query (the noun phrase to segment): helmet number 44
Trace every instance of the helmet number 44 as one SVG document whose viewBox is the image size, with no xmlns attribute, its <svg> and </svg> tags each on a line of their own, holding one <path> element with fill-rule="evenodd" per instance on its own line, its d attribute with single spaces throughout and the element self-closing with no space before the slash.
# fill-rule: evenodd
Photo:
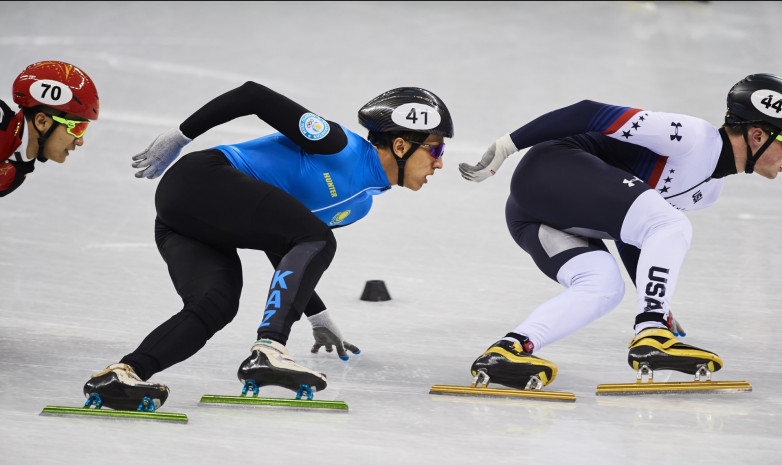
<svg viewBox="0 0 782 465">
<path fill-rule="evenodd" d="M 779 113 L 782 109 L 782 99 L 777 100 L 773 103 L 773 97 L 774 96 L 770 95 L 760 101 L 767 109 L 772 108 L 776 110 L 776 113 Z"/>
<path fill-rule="evenodd" d="M 780 113 L 782 112 L 782 94 L 769 90 L 758 90 L 753 93 L 751 97 L 751 101 L 758 110 L 769 116 L 776 117 L 781 117 Z"/>
<path fill-rule="evenodd" d="M 440 115 L 436 109 L 420 103 L 409 103 L 398 106 L 393 112 L 391 116 L 394 123 L 400 126 L 414 130 L 429 129 L 437 127 L 441 121 Z"/>
</svg>

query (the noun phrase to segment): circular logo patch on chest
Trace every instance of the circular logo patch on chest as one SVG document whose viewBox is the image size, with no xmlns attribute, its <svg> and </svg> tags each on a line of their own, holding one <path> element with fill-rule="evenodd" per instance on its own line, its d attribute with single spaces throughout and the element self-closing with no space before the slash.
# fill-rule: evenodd
<svg viewBox="0 0 782 465">
<path fill-rule="evenodd" d="M 333 226 L 339 224 L 345 220 L 349 215 L 352 212 L 349 210 L 345 210 L 347 211 L 340 212 L 333 216 L 333 217 L 329 223 L 329 226 Z"/>
</svg>

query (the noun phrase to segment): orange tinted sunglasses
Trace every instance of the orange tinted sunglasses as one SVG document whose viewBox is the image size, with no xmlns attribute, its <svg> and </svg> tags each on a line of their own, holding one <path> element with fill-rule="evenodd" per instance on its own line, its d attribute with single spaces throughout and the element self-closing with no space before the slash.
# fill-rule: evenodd
<svg viewBox="0 0 782 465">
<path fill-rule="evenodd" d="M 79 120 L 71 120 L 64 118 L 58 116 L 50 115 L 53 120 L 65 126 L 67 133 L 77 138 L 83 137 L 85 133 L 89 123 L 89 121 Z"/>
</svg>

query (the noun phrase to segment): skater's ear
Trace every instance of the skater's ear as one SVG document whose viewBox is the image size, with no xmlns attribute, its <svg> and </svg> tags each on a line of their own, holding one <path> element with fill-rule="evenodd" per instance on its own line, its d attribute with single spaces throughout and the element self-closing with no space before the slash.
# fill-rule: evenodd
<svg viewBox="0 0 782 465">
<path fill-rule="evenodd" d="M 402 137 L 397 137 L 392 141 L 391 145 L 393 154 L 398 158 L 402 158 L 406 154 L 409 149 L 411 144 L 403 139 Z"/>
</svg>

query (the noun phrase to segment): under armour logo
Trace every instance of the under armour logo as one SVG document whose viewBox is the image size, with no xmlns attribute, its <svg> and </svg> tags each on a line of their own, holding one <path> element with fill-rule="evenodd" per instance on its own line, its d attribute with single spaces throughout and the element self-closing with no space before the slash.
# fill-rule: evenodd
<svg viewBox="0 0 782 465">
<path fill-rule="evenodd" d="M 670 135 L 670 140 L 674 141 L 672 140 L 680 141 L 683 137 L 678 134 L 678 130 L 681 126 L 682 127 L 681 123 L 673 123 L 672 121 L 671 126 L 675 128 L 675 133 L 674 135 Z"/>
<path fill-rule="evenodd" d="M 623 182 L 623 183 L 628 185 L 628 187 L 634 187 L 636 182 L 640 182 L 642 183 L 643 181 L 637 177 L 634 176 L 631 180 L 624 179 Z"/>
</svg>

